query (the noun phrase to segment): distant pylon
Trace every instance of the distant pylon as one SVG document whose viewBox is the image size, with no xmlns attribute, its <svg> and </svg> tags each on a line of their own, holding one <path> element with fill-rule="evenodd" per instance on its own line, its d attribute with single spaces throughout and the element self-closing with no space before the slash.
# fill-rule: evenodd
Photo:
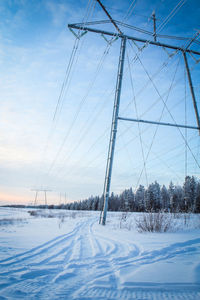
<svg viewBox="0 0 200 300">
<path fill-rule="evenodd" d="M 52 191 L 48 189 L 31 189 L 31 191 L 35 191 L 36 193 L 35 194 L 34 205 L 35 207 L 37 203 L 37 199 L 39 192 L 44 192 L 44 196 L 45 206 L 47 206 L 47 192 L 48 192 Z"/>
</svg>

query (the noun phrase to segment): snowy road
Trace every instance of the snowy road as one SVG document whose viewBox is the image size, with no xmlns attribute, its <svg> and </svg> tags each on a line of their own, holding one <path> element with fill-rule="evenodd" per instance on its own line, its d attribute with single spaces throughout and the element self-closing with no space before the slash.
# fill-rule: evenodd
<svg viewBox="0 0 200 300">
<path fill-rule="evenodd" d="M 105 299 L 200 299 L 200 237 L 172 243 L 161 248 L 160 245 L 151 249 L 143 249 L 140 242 L 128 239 L 125 233 L 123 238 L 121 233 L 98 225 L 98 220 L 96 216 L 88 218 L 78 219 L 72 231 L 58 236 L 50 240 L 28 250 L 6 258 L 0 261 L 0 300 L 9 299 Z M 195 261 L 193 269 L 188 266 Z M 183 277 L 185 272 L 193 273 Z M 175 283 L 174 278 L 181 278 Z"/>
</svg>

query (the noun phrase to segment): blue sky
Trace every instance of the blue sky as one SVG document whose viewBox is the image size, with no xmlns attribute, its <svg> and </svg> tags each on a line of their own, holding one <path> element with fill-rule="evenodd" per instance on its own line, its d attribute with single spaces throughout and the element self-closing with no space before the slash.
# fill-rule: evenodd
<svg viewBox="0 0 200 300">
<path fill-rule="evenodd" d="M 98 4 L 94 5 L 94 1 L 55 1 L 1 0 L 0 5 L 0 77 L 1 98 L 0 147 L 0 202 L 4 203 L 9 201 L 30 203 L 34 198 L 33 188 L 47 188 L 53 190 L 49 195 L 49 203 L 58 203 L 65 192 L 69 201 L 82 199 L 91 195 L 102 194 L 106 161 L 118 60 L 120 41 L 115 41 L 110 48 L 99 34 L 88 33 L 80 40 L 73 65 L 68 89 L 66 89 L 54 122 L 53 117 L 76 37 L 67 28 L 68 23 L 82 22 L 87 10 L 87 4 L 91 8 L 88 21 L 107 19 Z M 168 184 L 171 179 L 176 183 L 181 184 L 186 173 L 185 156 L 187 155 L 187 174 L 198 176 L 199 168 L 193 157 L 199 162 L 199 140 L 197 131 L 187 131 L 187 138 L 191 151 L 185 152 L 184 141 L 178 130 L 169 128 L 159 128 L 155 135 L 156 127 L 119 122 L 118 132 L 111 190 L 118 192 L 131 186 L 135 189 L 139 183 L 146 185 L 157 179 L 162 184 Z M 194 112 L 188 86 L 185 87 L 183 60 L 180 53 L 168 58 L 174 52 L 149 46 L 138 52 L 139 44 L 132 46 L 128 43 L 122 91 L 120 115 L 134 117 L 140 116 L 145 119 L 158 120 L 162 114 L 163 104 L 158 93 L 162 96 L 177 123 L 185 123 L 185 93 L 187 110 L 187 124 L 196 125 Z M 141 0 L 135 1 L 133 12 L 129 8 L 133 1 L 121 1 L 103 1 L 113 18 L 152 31 L 151 13 L 155 8 L 158 28 L 180 1 L 170 0 L 153 1 Z M 185 1 L 180 9 L 159 33 L 164 34 L 191 37 L 200 29 L 199 25 L 200 5 L 198 1 Z M 190 64 L 195 91 L 198 97 L 200 91 L 199 76 L 199 66 L 190 55 L 188 59 Z M 172 122 L 170 115 L 165 110 L 160 120 Z M 173 44 L 185 45 L 186 41 L 173 39 Z M 125 32 L 137 36 L 139 33 L 122 28 Z M 153 77 L 153 82 L 158 88 L 157 92 L 147 76 Z M 200 50 L 198 44 L 193 44 L 192 49 Z M 136 52 L 139 56 L 139 60 L 133 62 Z M 146 157 L 146 172 L 142 170 Z M 108 30 L 115 30 L 109 25 Z M 41 192 L 40 201 L 44 200 Z M 127 62 L 130 59 L 130 70 Z M 185 136 L 185 130 L 180 131 Z M 127 19 L 127 12 L 131 12 Z M 131 84 L 131 75 L 134 89 Z M 158 72 L 162 65 L 162 70 Z"/>
</svg>

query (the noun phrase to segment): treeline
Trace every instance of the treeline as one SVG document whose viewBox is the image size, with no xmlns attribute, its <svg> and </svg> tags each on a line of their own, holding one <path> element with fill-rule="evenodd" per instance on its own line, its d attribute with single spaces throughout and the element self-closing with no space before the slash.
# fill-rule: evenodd
<svg viewBox="0 0 200 300">
<path fill-rule="evenodd" d="M 150 184 L 147 189 L 142 185 L 139 186 L 135 193 L 133 192 L 132 188 L 124 190 L 120 195 L 115 195 L 113 192 L 109 198 L 108 207 L 108 211 L 123 211 L 146 212 L 150 211 L 155 212 L 162 210 L 168 212 L 187 212 L 200 213 L 200 181 L 193 176 L 186 176 L 183 186 L 175 185 L 171 182 L 168 187 L 164 186 L 166 185 L 160 186 L 158 182 L 156 181 Z M 103 205 L 103 196 L 92 196 L 87 199 L 81 201 L 70 203 L 65 205 L 61 205 L 60 208 L 71 210 L 101 210 Z"/>
<path fill-rule="evenodd" d="M 109 198 L 108 209 L 110 211 L 121 211 L 144 212 L 156 212 L 160 211 L 173 212 L 185 212 L 200 213 L 200 180 L 192 176 L 186 176 L 183 186 L 175 185 L 171 182 L 167 188 L 165 185 L 162 186 L 156 181 L 152 183 L 146 188 L 142 185 L 139 186 L 137 190 L 133 192 L 132 188 L 124 190 L 121 194 L 117 195 L 116 196 L 113 192 Z M 87 199 L 79 201 L 66 204 L 54 205 L 39 205 L 35 206 L 15 205 L 3 205 L 7 207 L 26 208 L 38 208 L 42 209 L 46 208 L 53 209 L 82 210 L 102 210 L 103 204 L 103 196 L 92 196 Z"/>
</svg>

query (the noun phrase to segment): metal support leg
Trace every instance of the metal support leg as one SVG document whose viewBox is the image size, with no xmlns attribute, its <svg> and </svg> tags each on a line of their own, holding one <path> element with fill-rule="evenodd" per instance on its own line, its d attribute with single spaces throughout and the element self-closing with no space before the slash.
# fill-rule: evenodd
<svg viewBox="0 0 200 300">
<path fill-rule="evenodd" d="M 36 206 L 37 201 L 38 191 L 36 191 L 35 197 L 34 206 Z"/>
<path fill-rule="evenodd" d="M 122 38 L 121 43 L 119 62 L 118 69 L 117 83 L 116 84 L 115 99 L 114 104 L 112 121 L 110 138 L 108 155 L 107 162 L 106 172 L 104 185 L 103 200 L 104 198 L 103 217 L 100 216 L 100 223 L 105 226 L 107 212 L 109 195 L 110 191 L 110 187 L 112 170 L 114 154 L 116 139 L 117 128 L 118 122 L 119 107 L 120 103 L 121 90 L 123 73 L 126 42 L 126 38 Z"/>
<path fill-rule="evenodd" d="M 45 197 L 45 206 L 47 206 L 47 201 L 46 190 L 44 191 Z"/>
<path fill-rule="evenodd" d="M 199 116 L 197 104 L 194 91 L 192 81 L 190 72 L 188 64 L 187 57 L 185 52 L 182 52 L 183 54 L 185 65 L 187 73 L 190 89 L 193 102 L 195 112 L 198 128 L 200 128 L 200 117 Z M 199 130 L 199 136 L 200 134 L 200 129 Z"/>
</svg>

